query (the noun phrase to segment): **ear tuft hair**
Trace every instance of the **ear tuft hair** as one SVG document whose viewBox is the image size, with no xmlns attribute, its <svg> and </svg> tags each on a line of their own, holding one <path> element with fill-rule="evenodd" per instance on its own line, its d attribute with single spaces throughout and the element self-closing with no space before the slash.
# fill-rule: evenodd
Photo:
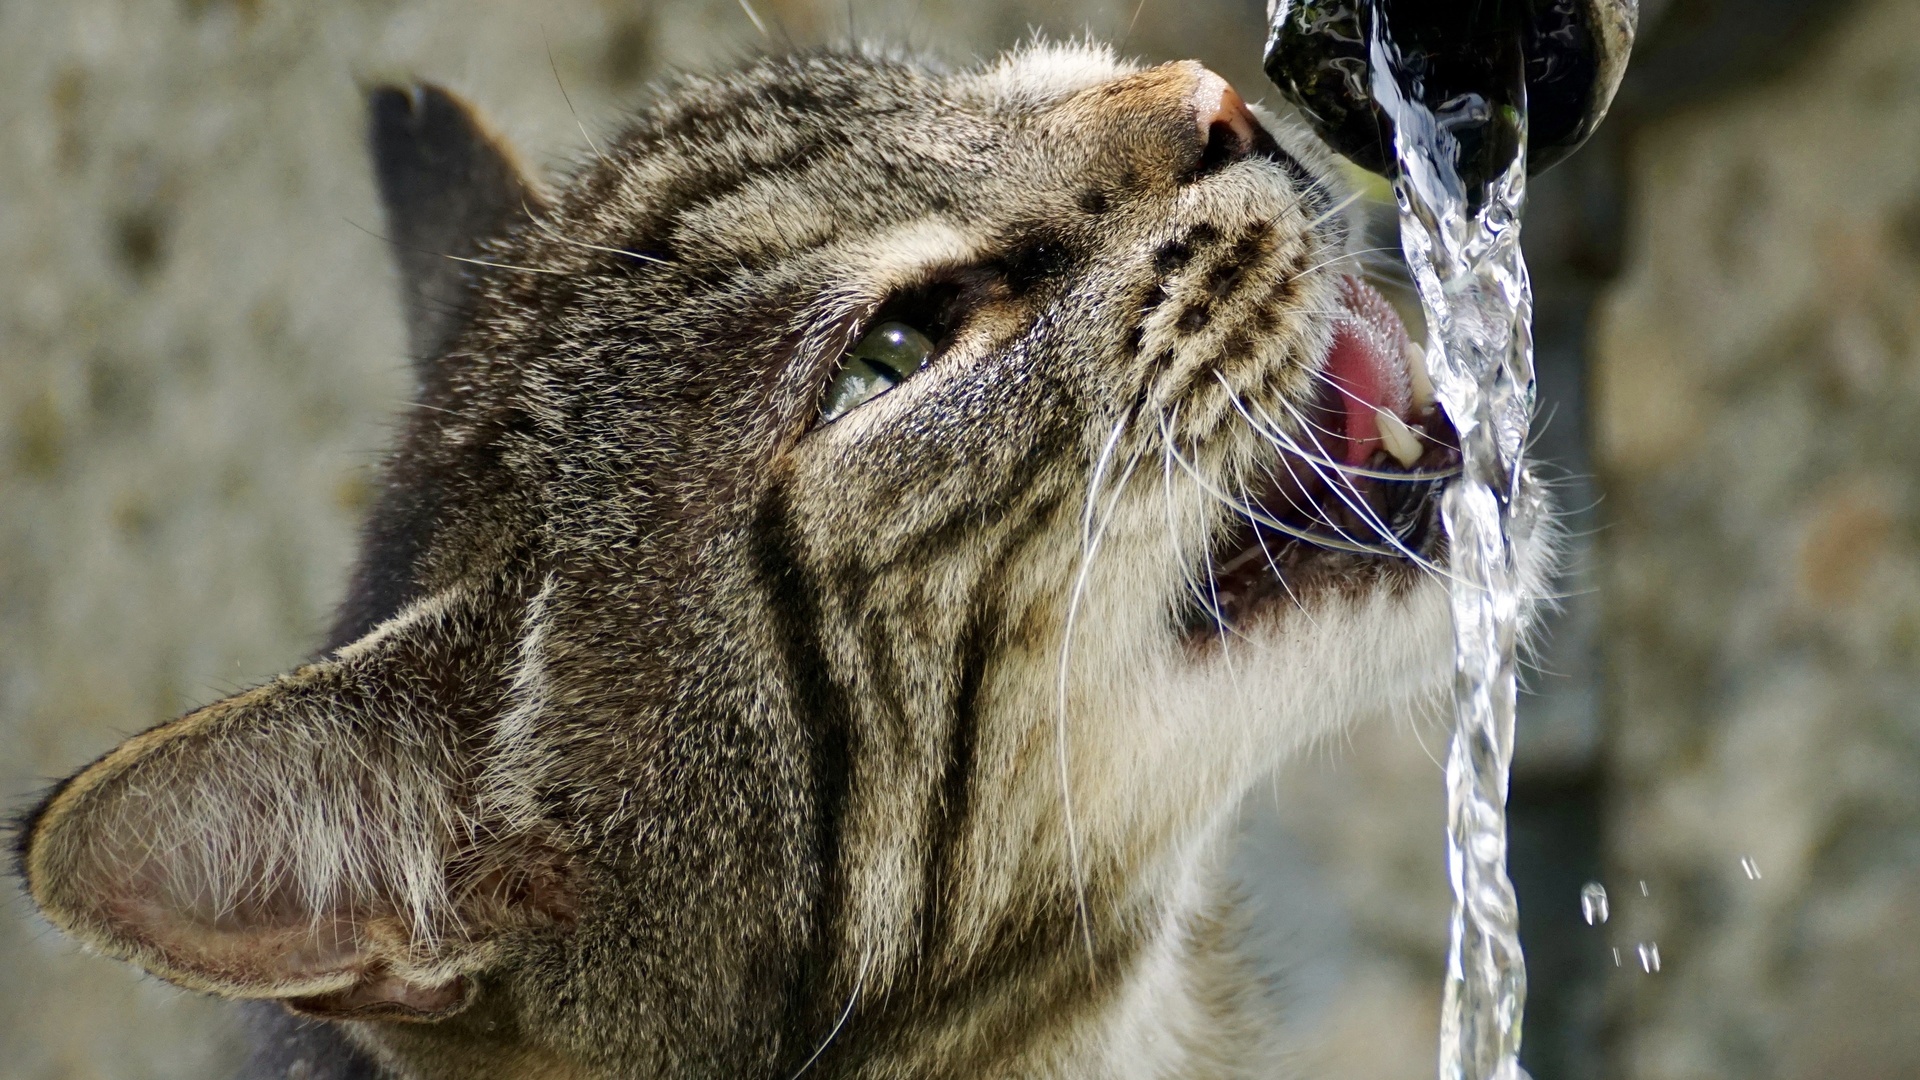
<svg viewBox="0 0 1920 1080">
<path fill-rule="evenodd" d="M 30 895 L 55 925 L 96 949 L 191 989 L 244 998 L 273 998 L 315 1015 L 426 1020 L 452 1015 L 471 1000 L 474 974 L 487 964 L 502 933 L 571 919 L 571 881 L 558 847 L 529 836 L 504 837 L 475 817 L 470 765 L 457 722 L 418 693 L 432 663 L 445 664 L 462 649 L 461 614 L 442 603 L 424 603 L 334 657 L 136 736 L 55 790 L 27 822 L 19 855 Z"/>
</svg>

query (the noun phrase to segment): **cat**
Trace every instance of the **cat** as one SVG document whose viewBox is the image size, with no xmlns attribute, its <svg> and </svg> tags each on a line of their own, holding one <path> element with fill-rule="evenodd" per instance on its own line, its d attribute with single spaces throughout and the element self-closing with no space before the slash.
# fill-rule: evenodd
<svg viewBox="0 0 1920 1080">
<path fill-rule="evenodd" d="M 1272 1076 L 1264 983 L 1235 950 L 1240 917 L 1222 861 L 1238 799 L 1292 750 L 1357 718 L 1433 707 L 1452 670 L 1437 491 L 1458 464 L 1453 437 L 1394 312 L 1357 274 L 1349 197 L 1331 158 L 1310 136 L 1263 115 L 1197 62 L 1139 67 L 1094 44 L 1034 44 L 957 73 L 875 48 L 770 56 L 718 77 L 683 77 L 553 189 L 533 181 L 465 103 L 430 85 L 372 92 L 371 146 L 399 266 L 419 382 L 332 641 L 317 661 L 132 738 L 54 789 L 24 821 L 17 860 L 39 911 L 80 942 L 188 989 L 271 1004 L 249 1075 L 413 1078 Z M 1544 529 L 1521 550 L 1523 576 L 1536 596 L 1551 559 Z"/>
</svg>

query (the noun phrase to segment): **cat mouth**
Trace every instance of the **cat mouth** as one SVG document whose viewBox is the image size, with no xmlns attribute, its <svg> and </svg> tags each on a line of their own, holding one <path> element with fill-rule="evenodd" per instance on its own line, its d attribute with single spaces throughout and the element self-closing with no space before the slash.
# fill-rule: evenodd
<svg viewBox="0 0 1920 1080">
<path fill-rule="evenodd" d="M 1345 276 L 1338 285 L 1340 306 L 1330 347 L 1317 372 L 1318 396 L 1306 407 L 1290 406 L 1284 418 L 1252 412 L 1246 417 L 1276 445 L 1273 456 L 1249 478 L 1231 526 L 1214 544 L 1182 623 L 1191 639 L 1236 628 L 1277 603 L 1303 605 L 1325 588 L 1358 587 L 1386 575 L 1431 567 L 1445 542 L 1439 519 L 1439 491 L 1459 469 L 1458 435 L 1436 403 L 1423 360 L 1393 308 L 1378 292 L 1357 277 Z"/>
</svg>

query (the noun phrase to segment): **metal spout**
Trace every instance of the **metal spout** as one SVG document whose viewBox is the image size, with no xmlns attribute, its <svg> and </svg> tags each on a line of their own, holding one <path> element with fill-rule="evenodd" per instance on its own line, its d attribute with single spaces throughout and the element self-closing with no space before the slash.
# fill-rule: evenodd
<svg viewBox="0 0 1920 1080">
<path fill-rule="evenodd" d="M 1578 149 L 1606 114 L 1625 69 L 1637 26 L 1637 0 L 1269 0 L 1270 33 L 1264 64 L 1268 76 L 1335 150 L 1369 171 L 1387 174 L 1395 161 L 1392 125 L 1371 94 L 1374 62 L 1386 44 L 1397 79 L 1435 112 L 1525 115 L 1529 173 L 1541 172 Z M 1493 127 L 1474 135 L 1470 153 L 1486 158 L 1489 170 L 1504 151 L 1511 162 L 1510 138 Z"/>
</svg>

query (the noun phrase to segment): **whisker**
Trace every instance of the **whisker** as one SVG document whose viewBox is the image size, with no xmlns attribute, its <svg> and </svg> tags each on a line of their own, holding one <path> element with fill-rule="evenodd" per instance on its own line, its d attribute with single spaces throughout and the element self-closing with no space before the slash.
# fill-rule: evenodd
<svg viewBox="0 0 1920 1080">
<path fill-rule="evenodd" d="M 771 39 L 771 33 L 762 18 L 747 0 L 738 0 L 739 5 L 762 36 Z"/>
<path fill-rule="evenodd" d="M 1095 462 L 1082 518 L 1082 549 L 1063 630 L 1058 681 L 1058 706 L 1055 721 L 1055 738 L 1063 816 L 1070 866 L 1075 888 L 1077 916 L 1087 954 L 1090 980 L 1097 970 L 1086 898 L 1085 876 L 1072 806 L 1068 743 L 1070 656 L 1081 603 L 1085 595 L 1092 565 L 1126 484 L 1138 459 L 1137 453 L 1128 463 L 1114 486 L 1106 511 L 1095 524 L 1101 486 L 1111 466 L 1114 452 L 1126 429 L 1130 416 L 1123 414 L 1105 440 Z"/>
<path fill-rule="evenodd" d="M 1257 528 L 1252 531 L 1256 542 L 1261 550 L 1263 558 L 1274 577 L 1295 605 L 1314 626 L 1319 626 L 1311 612 L 1292 589 L 1287 577 L 1280 568 L 1261 531 Z M 1254 505 L 1254 501 L 1242 482 L 1241 489 L 1242 499 L 1245 505 Z M 1270 470 L 1267 470 L 1270 478 L 1277 480 L 1272 475 Z"/>
<path fill-rule="evenodd" d="M 1305 514 L 1311 519 L 1333 530 L 1336 535 L 1349 541 L 1358 542 L 1345 528 L 1333 520 L 1330 512 L 1309 497 L 1306 507 L 1301 507 L 1298 501 L 1289 495 L 1288 504 Z M 1276 449 L 1282 451 L 1275 460 L 1287 471 L 1294 486 L 1304 494 L 1306 485 L 1285 451 L 1296 444 L 1286 434 L 1275 431 L 1267 435 Z"/>
<path fill-rule="evenodd" d="M 568 271 L 546 268 L 527 267 L 444 253 L 439 253 L 443 258 L 486 267 L 520 272 L 566 276 Z"/>
<path fill-rule="evenodd" d="M 605 164 L 609 160 L 606 155 L 588 132 L 575 109 L 568 92 L 557 68 L 550 41 L 542 23 L 541 31 L 550 67 L 565 103 L 583 137 L 596 156 Z"/>
<path fill-rule="evenodd" d="M 863 951 L 861 961 L 851 993 L 845 1006 L 828 1035 L 789 1080 L 797 1080 L 815 1064 L 844 1027 L 852 1012 L 863 987 L 864 981 L 871 955 L 870 951 Z"/>
<path fill-rule="evenodd" d="M 1426 740 L 1420 729 L 1421 725 L 1417 721 L 1407 724 L 1422 752 L 1434 765 L 1444 773 L 1445 767 L 1441 760 L 1428 745 Z"/>
<path fill-rule="evenodd" d="M 1224 629 L 1227 621 L 1218 605 L 1217 585 L 1212 578 L 1212 565 L 1209 559 L 1188 559 L 1179 540 L 1179 531 L 1174 512 L 1171 464 L 1179 463 L 1184 471 L 1193 472 L 1194 468 L 1179 451 L 1170 433 L 1172 424 L 1177 423 L 1178 405 L 1171 412 L 1160 417 L 1163 451 L 1162 457 L 1163 471 L 1162 485 L 1164 509 L 1170 548 L 1175 565 L 1181 571 L 1183 590 Z M 1209 576 L 1205 587 L 1193 568 L 1196 563 L 1203 565 Z M 1218 499 L 1218 494 L 1201 487 L 1202 493 Z"/>
<path fill-rule="evenodd" d="M 1342 213 L 1364 197 L 1360 191 L 1353 191 L 1336 204 L 1308 223 L 1306 229 L 1310 231 L 1317 228 L 1336 216 Z"/>
<path fill-rule="evenodd" d="M 1358 543 L 1350 539 L 1337 538 L 1311 532 L 1278 520 L 1255 507 L 1242 505 L 1223 492 L 1181 456 L 1174 454 L 1172 460 L 1181 465 L 1205 492 L 1254 522 L 1286 535 L 1320 546 L 1356 554 L 1398 556 L 1398 552 L 1390 549 Z"/>
<path fill-rule="evenodd" d="M 1115 51 L 1123 53 L 1137 24 L 1138 19 L 1146 3 L 1146 0 L 1138 0 L 1135 6 L 1126 31 L 1122 36 Z"/>
<path fill-rule="evenodd" d="M 1417 562 L 1421 561 L 1378 516 L 1350 485 L 1343 484 L 1328 475 L 1321 465 L 1308 459 L 1307 464 L 1342 502 L 1370 524 L 1396 548 Z M 1291 435 L 1276 427 L 1269 434 L 1298 456 L 1303 448 Z M 1309 423 L 1292 404 L 1282 401 L 1282 406 L 1302 424 Z"/>
<path fill-rule="evenodd" d="M 1293 453 L 1344 474 L 1388 481 L 1427 481 L 1445 479 L 1458 475 L 1462 469 L 1455 467 L 1441 470 L 1392 472 L 1339 462 L 1314 452 L 1296 442 L 1288 448 Z M 1230 403 L 1256 431 L 1271 440 L 1280 436 L 1247 412 L 1245 405 L 1222 373 L 1214 371 L 1216 379 L 1222 383 Z M 1337 434 L 1313 424 L 1314 429 L 1330 436 Z"/>
<path fill-rule="evenodd" d="M 523 201 L 523 208 L 534 225 L 552 239 L 579 248 L 621 255 L 638 261 L 655 263 L 661 265 L 669 265 L 669 260 L 631 250 L 604 245 L 595 244 L 566 236 L 551 228 L 538 216 L 533 214 Z"/>
<path fill-rule="evenodd" d="M 1319 380 L 1355 402 L 1372 409 L 1376 412 L 1386 412 L 1377 406 L 1363 398 L 1322 369 L 1308 371 L 1309 378 Z M 1409 430 L 1417 437 L 1438 444 L 1438 440 L 1423 430 L 1408 424 Z M 1313 429 L 1332 436 L 1337 434 L 1315 423 Z"/>
<path fill-rule="evenodd" d="M 1300 277 L 1348 259 L 1358 259 L 1364 255 L 1398 251 L 1397 248 L 1376 247 L 1344 252 L 1331 256 L 1299 272 Z"/>
<path fill-rule="evenodd" d="M 1451 581 L 1456 579 L 1454 574 L 1416 552 L 1391 528 L 1379 516 L 1351 486 L 1339 482 L 1325 473 L 1320 466 L 1308 460 L 1308 463 L 1341 501 L 1375 529 L 1398 553 L 1426 571 Z M 1298 444 L 1289 436 L 1277 430 L 1271 433 L 1284 441 L 1293 452 L 1299 453 Z M 1279 403 L 1300 422 L 1306 422 L 1293 405 L 1283 400 Z"/>
<path fill-rule="evenodd" d="M 1445 573 L 1417 554 L 1361 500 L 1357 506 L 1358 492 L 1329 476 L 1326 472 L 1293 436 L 1267 416 L 1264 409 L 1259 410 L 1267 421 L 1266 425 L 1247 417 L 1256 432 L 1265 436 L 1279 449 L 1302 458 L 1334 495 L 1374 527 L 1377 533 L 1387 538 L 1395 550 L 1387 553 L 1402 555 L 1433 573 Z M 1343 538 L 1358 543 L 1347 531 L 1322 512 L 1318 519 Z M 1284 453 L 1279 459 L 1297 486 L 1301 481 Z M 1282 401 L 1283 405 L 1302 423 L 1312 427 L 1291 405 Z M 1228 388 L 1229 400 L 1240 406 L 1237 396 Z"/>
<path fill-rule="evenodd" d="M 361 225 L 349 219 L 343 219 L 351 226 L 394 247 L 487 267 L 522 272 L 552 274 L 566 276 L 572 272 L 562 270 L 519 266 L 452 254 L 400 243 L 392 238 Z"/>
</svg>

